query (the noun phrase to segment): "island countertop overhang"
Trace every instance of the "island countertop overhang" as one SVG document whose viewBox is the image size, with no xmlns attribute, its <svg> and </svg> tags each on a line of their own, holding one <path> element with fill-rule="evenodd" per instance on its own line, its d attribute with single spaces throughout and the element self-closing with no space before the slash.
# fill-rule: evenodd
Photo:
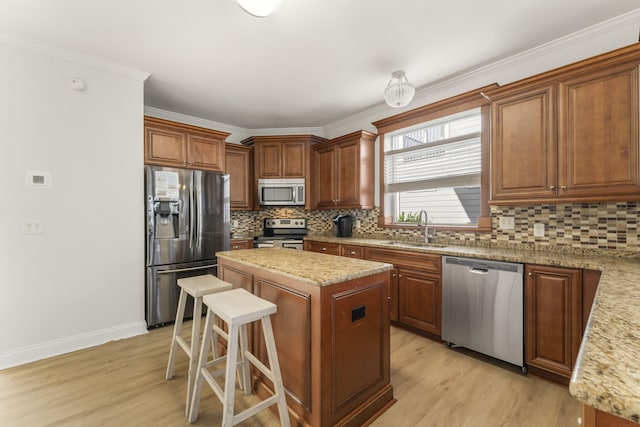
<svg viewBox="0 0 640 427">
<path fill-rule="evenodd" d="M 278 248 L 261 248 L 257 249 L 251 249 L 216 252 L 217 257 L 230 260 L 252 267 L 258 267 L 274 273 L 278 273 L 299 281 L 320 287 L 334 284 L 391 270 L 394 265 L 386 263 L 322 254 L 312 252 Z"/>
</svg>

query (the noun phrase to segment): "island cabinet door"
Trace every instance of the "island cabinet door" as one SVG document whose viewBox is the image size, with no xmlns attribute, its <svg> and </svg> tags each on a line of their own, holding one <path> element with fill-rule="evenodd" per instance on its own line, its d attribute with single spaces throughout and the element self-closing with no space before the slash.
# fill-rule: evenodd
<svg viewBox="0 0 640 427">
<path fill-rule="evenodd" d="M 399 322 L 418 329 L 438 335 L 441 335 L 441 276 L 437 275 L 427 274 L 417 271 L 401 268 L 398 272 L 399 311 L 398 316 Z"/>
<path fill-rule="evenodd" d="M 312 360 L 311 347 L 311 295 L 300 290 L 291 288 L 273 281 L 258 277 L 256 281 L 256 295 L 277 305 L 277 312 L 271 316 L 274 336 L 284 386 L 286 390 L 302 408 L 302 412 L 310 412 L 312 395 L 311 364 Z M 262 363 L 269 366 L 265 343 L 263 334 L 256 330 L 257 350 L 257 356 Z M 260 326 L 256 323 L 256 329 Z"/>
</svg>

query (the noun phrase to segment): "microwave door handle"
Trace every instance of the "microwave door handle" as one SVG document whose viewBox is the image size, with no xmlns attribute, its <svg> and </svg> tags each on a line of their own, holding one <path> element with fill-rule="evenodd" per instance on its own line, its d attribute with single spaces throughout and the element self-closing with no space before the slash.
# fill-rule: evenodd
<svg viewBox="0 0 640 427">
<path fill-rule="evenodd" d="M 296 197 L 296 186 L 292 186 L 291 191 L 292 189 L 292 199 L 293 203 L 295 203 L 297 202 Z"/>
</svg>

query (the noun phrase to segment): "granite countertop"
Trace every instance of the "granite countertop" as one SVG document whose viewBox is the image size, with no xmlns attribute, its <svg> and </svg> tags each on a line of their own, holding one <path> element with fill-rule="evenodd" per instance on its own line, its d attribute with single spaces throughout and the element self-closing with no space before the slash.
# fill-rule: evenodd
<svg viewBox="0 0 640 427">
<path fill-rule="evenodd" d="M 390 264 L 336 256 L 296 250 L 277 248 L 260 248 L 218 252 L 215 254 L 220 258 L 239 262 L 248 266 L 261 268 L 271 272 L 281 274 L 306 283 L 318 286 L 326 286 L 391 270 L 394 267 Z"/>
<path fill-rule="evenodd" d="M 496 260 L 596 270 L 602 271 L 597 293 L 570 383 L 570 393 L 580 401 L 595 408 L 635 422 L 640 423 L 640 366 L 637 361 L 640 350 L 640 256 L 620 256 L 612 250 L 607 253 L 572 253 L 556 250 L 519 250 L 514 248 L 462 246 L 418 246 L 409 242 L 390 245 L 388 241 L 373 239 L 331 237 L 327 236 L 307 236 L 311 240 L 456 256 L 464 256 Z"/>
</svg>

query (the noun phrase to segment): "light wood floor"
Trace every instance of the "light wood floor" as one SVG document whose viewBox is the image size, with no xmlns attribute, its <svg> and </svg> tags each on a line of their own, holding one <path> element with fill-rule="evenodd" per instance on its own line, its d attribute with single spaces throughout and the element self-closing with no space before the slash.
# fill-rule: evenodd
<svg viewBox="0 0 640 427">
<path fill-rule="evenodd" d="M 0 371 L 0 427 L 74 426 L 188 426 L 184 413 L 187 367 L 185 354 L 179 352 L 173 380 L 164 379 L 172 327 L 166 327 L 152 331 L 148 334 Z M 563 427 L 576 426 L 580 410 L 580 404 L 570 397 L 567 389 L 532 376 L 523 376 L 516 370 L 489 362 L 478 356 L 459 351 L 399 329 L 391 328 L 391 377 L 397 403 L 373 423 L 373 427 L 430 426 L 474 426 Z M 205 384 L 197 425 L 218 426 L 221 421 L 221 405 Z M 277 418 L 267 410 L 244 422 L 243 426 L 279 426 Z M 249 406 L 254 399 L 237 393 L 236 411 Z"/>
</svg>

